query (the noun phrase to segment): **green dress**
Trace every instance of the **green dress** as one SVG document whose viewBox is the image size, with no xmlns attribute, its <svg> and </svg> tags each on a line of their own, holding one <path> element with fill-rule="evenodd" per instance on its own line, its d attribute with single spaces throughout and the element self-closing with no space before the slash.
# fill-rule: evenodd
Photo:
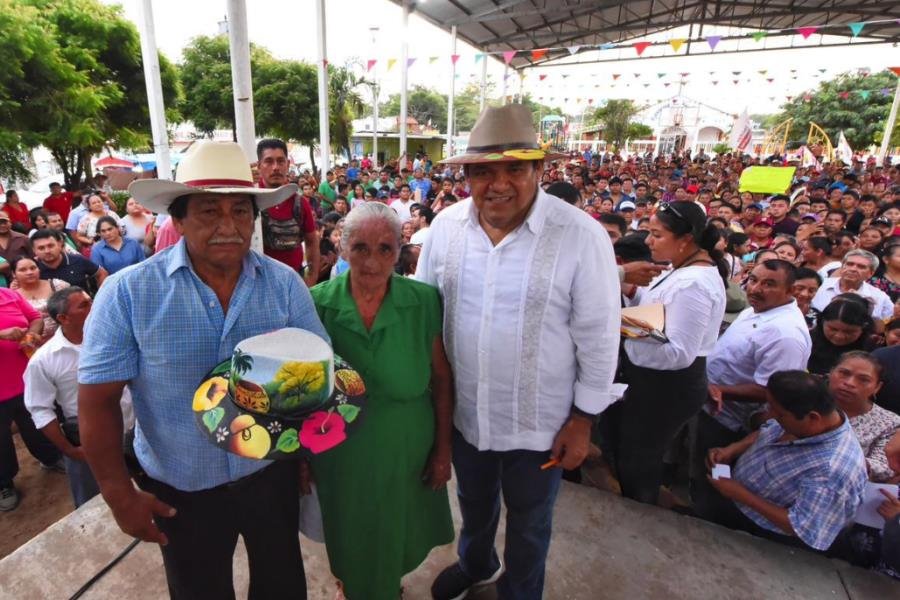
<svg viewBox="0 0 900 600">
<path fill-rule="evenodd" d="M 454 532 L 446 488 L 435 492 L 421 480 L 434 439 L 434 413 L 430 389 L 432 343 L 443 327 L 438 290 L 395 274 L 370 331 L 365 328 L 349 289 L 349 272 L 311 289 L 317 311 L 332 341 L 334 351 L 350 363 L 364 378 L 368 396 L 358 428 L 339 446 L 311 459 L 321 507 L 328 555 L 332 571 L 343 583 L 346 596 L 351 600 L 398 599 L 401 577 L 421 564 L 433 547 L 453 542 Z"/>
</svg>

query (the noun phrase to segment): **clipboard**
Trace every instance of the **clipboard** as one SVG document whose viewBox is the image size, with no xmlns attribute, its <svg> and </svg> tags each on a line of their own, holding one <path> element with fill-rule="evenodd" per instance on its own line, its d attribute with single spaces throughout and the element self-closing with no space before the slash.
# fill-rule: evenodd
<svg viewBox="0 0 900 600">
<path fill-rule="evenodd" d="M 664 332 L 665 326 L 665 309 L 663 303 L 652 304 L 623 308 L 621 312 L 621 322 L 620 331 L 622 336 L 628 338 L 649 338 L 665 344 L 669 341 Z"/>
</svg>

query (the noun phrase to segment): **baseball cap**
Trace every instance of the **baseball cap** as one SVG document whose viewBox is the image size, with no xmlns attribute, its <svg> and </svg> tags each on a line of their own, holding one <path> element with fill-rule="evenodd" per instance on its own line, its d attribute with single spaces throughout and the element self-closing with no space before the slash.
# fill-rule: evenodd
<svg viewBox="0 0 900 600">
<path fill-rule="evenodd" d="M 690 194 L 697 194 L 699 191 L 699 187 L 696 185 L 691 185 L 687 186 L 685 191 Z"/>
<path fill-rule="evenodd" d="M 774 223 L 771 218 L 757 218 L 753 223 L 754 226 L 761 224 L 767 225 L 767 226 L 771 227 L 775 224 Z"/>
<path fill-rule="evenodd" d="M 758 203 L 753 203 L 747 206 L 748 209 L 754 209 L 760 211 L 764 210 L 763 209 L 762 205 Z"/>
<path fill-rule="evenodd" d="M 380 189 L 378 192 L 376 197 L 379 199 L 386 199 L 390 198 L 390 192 L 386 189 Z"/>
<path fill-rule="evenodd" d="M 801 221 L 806 220 L 810 220 L 817 223 L 819 222 L 819 218 L 817 214 L 813 213 L 809 213 L 802 215 L 800 218 Z"/>
<path fill-rule="evenodd" d="M 620 212 L 628 210 L 635 210 L 636 206 L 634 202 L 630 201 L 624 201 L 619 204 L 617 211 Z"/>
</svg>

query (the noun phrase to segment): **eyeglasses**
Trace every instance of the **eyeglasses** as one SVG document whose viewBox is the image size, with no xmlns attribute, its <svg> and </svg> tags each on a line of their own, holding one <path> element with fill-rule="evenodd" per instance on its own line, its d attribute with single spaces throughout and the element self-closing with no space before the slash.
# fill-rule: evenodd
<svg viewBox="0 0 900 600">
<path fill-rule="evenodd" d="M 668 202 L 660 202 L 658 210 L 660 212 L 666 212 L 670 211 L 677 217 L 683 220 L 687 220 L 685 216 L 674 207 L 672 203 Z"/>
</svg>

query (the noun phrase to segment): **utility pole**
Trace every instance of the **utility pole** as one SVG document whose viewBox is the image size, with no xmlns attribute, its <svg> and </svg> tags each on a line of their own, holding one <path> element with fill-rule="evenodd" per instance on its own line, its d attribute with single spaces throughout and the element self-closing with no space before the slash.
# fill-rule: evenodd
<svg viewBox="0 0 900 600">
<path fill-rule="evenodd" d="M 450 87 L 448 99 L 447 133 L 446 144 L 448 157 L 453 155 L 454 118 L 455 84 L 456 71 L 454 57 L 456 56 L 457 46 L 457 25 L 451 26 L 451 34 L 450 53 L 451 59 L 450 82 Z"/>
<path fill-rule="evenodd" d="M 155 37 L 155 29 L 151 0 L 142 0 L 140 7 L 140 35 L 144 75 L 147 91 L 153 146 L 156 160 L 158 179 L 171 179 L 172 175 L 164 102 L 162 91 L 158 52 Z"/>
<path fill-rule="evenodd" d="M 407 119 L 408 115 L 407 108 L 408 96 L 407 92 L 408 82 L 408 22 L 410 9 L 409 0 L 403 0 L 402 7 L 401 74 L 400 120 L 399 127 L 399 151 L 400 155 L 399 166 L 401 170 L 406 167 L 407 161 Z"/>
<path fill-rule="evenodd" d="M 317 25 L 318 75 L 319 128 L 321 178 L 323 182 L 327 172 L 330 168 L 329 105 L 328 88 L 325 0 L 315 0 Z"/>
<path fill-rule="evenodd" d="M 244 152 L 249 164 L 256 161 L 255 119 L 254 114 L 249 41 L 247 22 L 246 0 L 227 0 L 227 14 L 232 76 L 235 118 L 235 127 L 238 143 Z"/>
</svg>

